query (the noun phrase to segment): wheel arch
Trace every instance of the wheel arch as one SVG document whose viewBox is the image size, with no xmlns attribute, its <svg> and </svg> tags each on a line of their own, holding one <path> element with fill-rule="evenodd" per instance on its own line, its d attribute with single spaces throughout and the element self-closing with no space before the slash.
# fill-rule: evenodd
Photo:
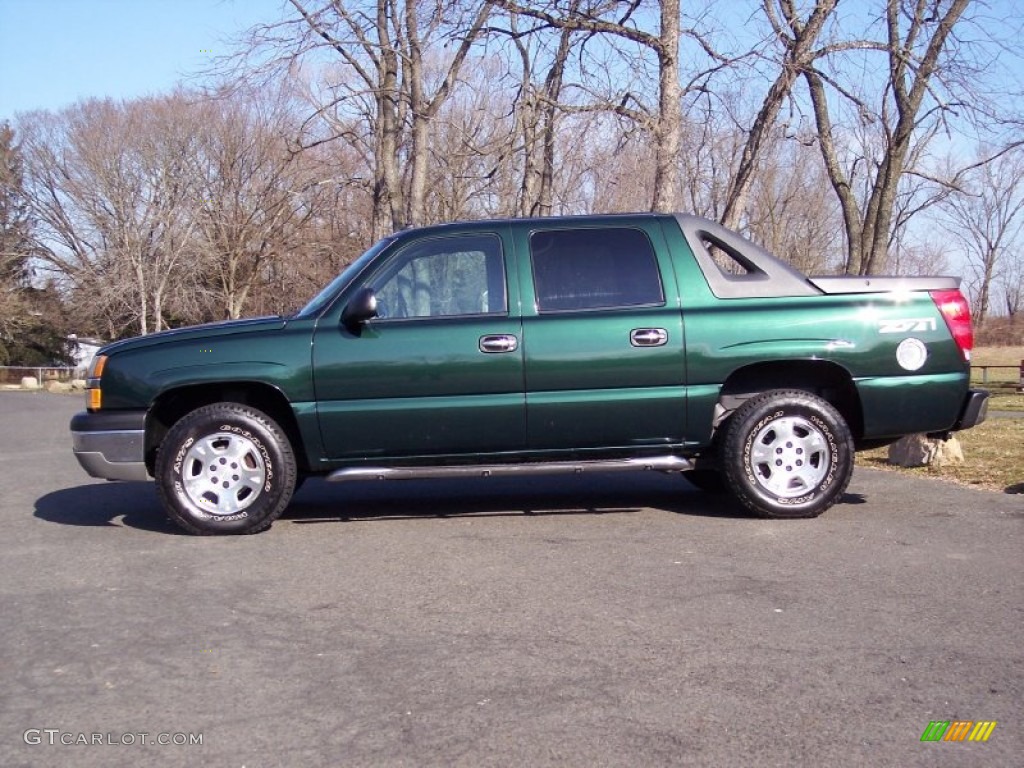
<svg viewBox="0 0 1024 768">
<path fill-rule="evenodd" d="M 233 381 L 188 385 L 165 390 L 156 397 L 147 413 L 144 454 L 146 466 L 150 474 L 154 474 L 157 449 L 172 426 L 183 417 L 198 408 L 218 402 L 229 402 L 252 406 L 265 413 L 276 421 L 289 439 L 300 471 L 308 471 L 306 451 L 295 414 L 287 397 L 277 388 L 264 382 L 252 381 Z"/>
<path fill-rule="evenodd" d="M 714 427 L 716 433 L 738 407 L 749 398 L 766 391 L 778 389 L 792 389 L 805 391 L 817 395 L 835 407 L 846 422 L 855 440 L 863 436 L 864 422 L 861 402 L 851 374 L 845 367 L 831 361 L 798 359 L 760 362 L 741 367 L 732 372 L 723 384 L 715 410 Z"/>
</svg>

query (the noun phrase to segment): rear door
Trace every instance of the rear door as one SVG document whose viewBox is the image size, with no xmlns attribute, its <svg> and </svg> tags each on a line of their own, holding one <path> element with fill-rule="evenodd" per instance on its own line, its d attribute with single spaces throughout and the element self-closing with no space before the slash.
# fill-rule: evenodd
<svg viewBox="0 0 1024 768">
<path fill-rule="evenodd" d="M 656 447 L 682 443 L 685 430 L 685 368 L 683 326 L 676 283 L 658 220 L 652 218 L 630 223 L 588 227 L 535 223 L 517 232 L 516 247 L 520 257 L 520 281 L 523 286 L 523 331 L 527 410 L 527 443 L 531 450 Z"/>
<path fill-rule="evenodd" d="M 525 411 L 520 321 L 509 309 L 518 303 L 515 291 L 509 291 L 507 226 L 490 231 L 428 236 L 399 245 L 348 292 L 371 286 L 377 295 L 380 316 L 367 322 L 357 333 L 340 324 L 340 307 L 320 320 L 314 339 L 315 382 L 322 437 L 329 459 L 455 455 L 522 449 L 525 444 Z"/>
</svg>

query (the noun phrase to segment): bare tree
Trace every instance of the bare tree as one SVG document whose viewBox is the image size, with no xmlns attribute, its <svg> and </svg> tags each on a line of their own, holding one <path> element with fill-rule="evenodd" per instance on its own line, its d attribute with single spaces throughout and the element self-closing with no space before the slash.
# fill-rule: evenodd
<svg viewBox="0 0 1024 768">
<path fill-rule="evenodd" d="M 187 169 L 195 150 L 195 127 L 181 117 L 189 111 L 188 101 L 182 94 L 121 104 L 110 101 L 87 101 L 55 113 L 30 113 L 22 122 L 25 131 L 26 191 L 31 211 L 39 223 L 38 240 L 42 257 L 89 297 L 90 310 L 107 317 L 109 334 L 120 335 L 127 326 L 143 334 L 164 328 L 166 307 L 174 300 L 170 294 L 185 284 L 181 274 L 191 266 L 186 259 L 196 219 L 195 190 Z"/>
<path fill-rule="evenodd" d="M 417 11 L 422 6 L 414 0 L 406 0 L 404 12 L 405 20 L 403 59 L 404 69 L 403 80 L 407 87 L 411 125 L 411 170 L 409 183 L 410 195 L 406 224 L 415 226 L 425 224 L 429 146 L 431 125 L 446 100 L 451 96 L 456 80 L 470 50 L 488 17 L 492 8 L 488 2 L 480 3 L 466 26 L 457 25 L 458 44 L 447 67 L 431 92 L 424 63 L 423 48 L 442 30 L 445 8 L 438 6 L 421 22 Z"/>
<path fill-rule="evenodd" d="M 955 105 L 939 93 L 939 88 L 952 77 L 953 64 L 944 55 L 955 38 L 954 31 L 969 4 L 969 0 L 885 0 L 883 41 L 888 61 L 886 83 L 873 110 L 867 99 L 855 95 L 856 84 L 844 86 L 820 67 L 806 68 L 803 73 L 809 88 L 821 154 L 842 210 L 847 238 L 847 273 L 870 274 L 885 265 L 890 241 L 894 207 L 900 182 L 908 167 L 908 159 L 916 142 L 931 123 L 940 119 Z M 865 176 L 866 194 L 863 200 L 859 198 L 852 174 L 844 164 L 827 91 L 829 86 L 837 93 L 854 104 L 862 123 L 876 124 L 880 133 L 876 155 L 856 164 Z"/>
<path fill-rule="evenodd" d="M 459 74 L 492 8 L 489 3 L 440 2 L 428 4 L 410 0 L 289 0 L 298 16 L 255 28 L 239 60 L 243 65 L 269 50 L 271 60 L 258 69 L 261 73 L 312 69 L 307 95 L 312 109 L 301 138 L 301 149 L 340 139 L 362 145 L 370 165 L 374 237 L 409 225 L 425 223 L 430 138 L 434 119 L 457 85 Z M 452 41 L 453 47 L 439 76 L 425 56 L 440 57 L 443 41 Z M 335 66 L 316 68 L 327 60 Z"/>
<path fill-rule="evenodd" d="M 432 221 L 515 215 L 518 210 L 518 190 L 519 184 L 514 121 L 510 94 L 494 87 L 501 77 L 500 62 L 481 62 L 466 73 L 458 93 L 448 100 L 435 119 L 429 151 L 428 187 L 431 193 L 426 198 L 427 218 Z"/>
<path fill-rule="evenodd" d="M 556 131 L 561 114 L 559 110 L 568 58 L 572 48 L 573 30 L 564 28 L 549 36 L 522 29 L 520 15 L 509 12 L 507 29 L 496 22 L 487 30 L 492 36 L 505 37 L 511 42 L 514 51 L 511 69 L 519 72 L 514 81 L 513 113 L 515 118 L 513 145 L 507 154 L 521 156 L 521 173 L 515 211 L 520 216 L 546 216 L 552 213 L 556 140 Z M 582 0 L 571 0 L 568 11 L 577 13 Z"/>
<path fill-rule="evenodd" d="M 1013 257 L 1006 265 L 998 282 L 1002 293 L 1005 310 L 1011 326 L 1015 326 L 1019 314 L 1024 308 L 1024 259 L 1020 254 L 1020 250 L 1014 250 Z"/>
<path fill-rule="evenodd" d="M 638 2 L 609 2 L 583 5 L 573 0 L 526 5 L 508 0 L 495 0 L 496 4 L 512 13 L 534 19 L 549 27 L 625 41 L 646 51 L 657 59 L 657 109 L 647 109 L 635 93 L 627 91 L 614 98 L 607 95 L 595 102 L 571 105 L 563 103 L 560 108 L 567 111 L 609 111 L 628 119 L 648 132 L 655 148 L 653 186 L 649 208 L 655 211 L 674 211 L 678 206 L 678 159 L 682 121 L 682 89 L 679 68 L 680 40 L 682 33 L 680 0 L 662 0 L 659 4 L 657 32 L 645 30 L 637 20 Z M 696 28 L 686 29 L 686 35 L 699 43 L 705 54 L 712 59 L 712 66 L 696 73 L 690 83 L 695 88 L 724 62 Z M 592 96 L 597 95 L 583 83 L 577 89 Z M 634 70 L 641 68 L 638 62 L 632 62 Z"/>
<path fill-rule="evenodd" d="M 737 228 L 746 207 L 748 194 L 754 181 L 755 171 L 764 146 L 776 124 L 780 111 L 790 95 L 797 79 L 815 60 L 835 50 L 835 45 L 818 47 L 818 42 L 828 21 L 833 17 L 839 0 L 816 0 L 806 18 L 802 18 L 794 0 L 762 0 L 762 8 L 771 26 L 773 39 L 780 49 L 777 62 L 778 72 L 765 95 L 761 105 L 749 128 L 736 168 L 726 192 L 721 221 L 726 227 Z"/>
<path fill-rule="evenodd" d="M 781 131 L 777 130 L 766 138 L 764 145 L 765 151 L 756 174 L 752 178 L 749 209 L 745 229 L 750 237 L 807 274 L 822 274 L 831 272 L 841 266 L 837 257 L 841 249 L 842 229 L 838 207 L 829 196 L 829 182 L 814 147 L 788 140 Z"/>
<path fill-rule="evenodd" d="M 300 229 L 312 215 L 308 191 L 316 184 L 309 174 L 300 174 L 301 165 L 288 152 L 287 137 L 296 131 L 296 123 L 281 92 L 257 100 L 254 95 L 238 92 L 198 104 L 198 116 L 202 121 L 193 162 L 198 197 L 194 202 L 198 212 L 195 246 L 205 267 L 204 274 L 214 276 L 212 290 L 223 317 L 240 318 L 254 290 L 260 286 L 273 262 L 298 247 Z"/>
<path fill-rule="evenodd" d="M 1014 152 L 976 168 L 965 183 L 966 193 L 948 196 L 943 206 L 948 217 L 945 229 L 960 246 L 970 273 L 974 315 L 980 324 L 991 312 L 994 281 L 1002 276 L 1001 270 L 1006 262 L 1020 263 L 1024 246 L 1024 153 Z"/>
</svg>

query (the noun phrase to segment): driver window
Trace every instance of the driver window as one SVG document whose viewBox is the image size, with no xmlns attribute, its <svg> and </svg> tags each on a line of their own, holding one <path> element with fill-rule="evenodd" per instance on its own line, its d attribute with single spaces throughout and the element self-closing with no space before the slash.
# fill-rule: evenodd
<svg viewBox="0 0 1024 768">
<path fill-rule="evenodd" d="M 500 240 L 493 234 L 432 239 L 414 243 L 399 253 L 371 283 L 377 296 L 379 319 L 393 319 L 453 317 L 472 315 L 503 314 L 507 311 L 504 268 Z"/>
</svg>

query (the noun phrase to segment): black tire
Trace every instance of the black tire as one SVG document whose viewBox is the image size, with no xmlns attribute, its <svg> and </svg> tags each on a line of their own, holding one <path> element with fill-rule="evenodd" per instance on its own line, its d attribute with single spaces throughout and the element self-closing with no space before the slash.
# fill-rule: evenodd
<svg viewBox="0 0 1024 768">
<path fill-rule="evenodd" d="M 818 516 L 841 498 L 851 480 L 854 463 L 854 446 L 850 430 L 840 413 L 824 399 L 803 391 L 774 390 L 749 398 L 731 417 L 722 445 L 721 460 L 728 484 L 741 503 L 759 516 L 767 518 L 806 518 Z"/>
<path fill-rule="evenodd" d="M 729 489 L 726 480 L 721 471 L 713 469 L 696 469 L 682 472 L 683 478 L 700 490 L 708 493 L 719 494 L 725 493 Z"/>
<path fill-rule="evenodd" d="M 266 530 L 286 508 L 293 494 L 297 475 L 293 450 L 284 432 L 274 420 L 260 410 L 240 404 L 223 402 L 202 407 L 181 418 L 168 432 L 157 453 L 155 471 L 158 493 L 168 515 L 185 530 L 195 535 L 248 534 Z"/>
</svg>

